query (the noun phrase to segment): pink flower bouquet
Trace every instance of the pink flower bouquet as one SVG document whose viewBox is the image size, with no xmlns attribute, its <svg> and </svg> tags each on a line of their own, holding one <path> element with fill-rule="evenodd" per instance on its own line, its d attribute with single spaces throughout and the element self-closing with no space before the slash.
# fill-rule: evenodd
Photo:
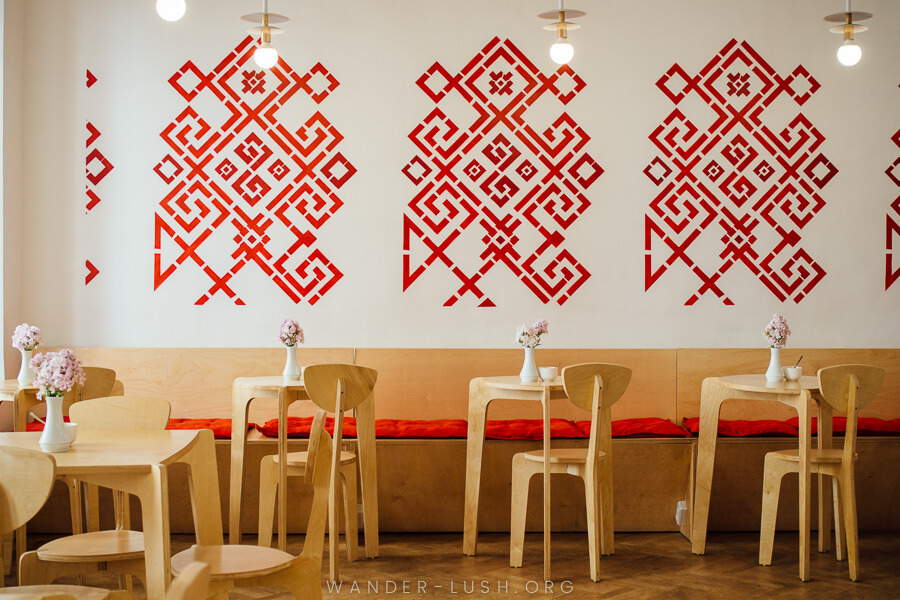
<svg viewBox="0 0 900 600">
<path fill-rule="evenodd" d="M 515 339 L 518 344 L 526 348 L 537 348 L 540 344 L 540 339 L 541 335 L 549 333 L 548 324 L 547 320 L 538 320 L 529 327 L 525 324 L 520 325 L 517 330 Z"/>
<path fill-rule="evenodd" d="M 775 313 L 764 331 L 764 335 L 767 339 L 768 343 L 771 348 L 783 348 L 786 344 L 787 338 L 791 332 L 785 317 Z"/>
<path fill-rule="evenodd" d="M 280 329 L 280 342 L 289 347 L 299 344 L 303 344 L 305 340 L 303 330 L 297 321 L 286 319 L 282 322 Z"/>
<path fill-rule="evenodd" d="M 30 365 L 35 372 L 34 385 L 40 388 L 37 396 L 41 398 L 48 395 L 58 396 L 71 390 L 76 383 L 83 384 L 85 380 L 85 376 L 81 364 L 76 355 L 72 350 L 65 349 L 58 352 L 52 352 L 44 354 L 40 353 L 34 356 L 31 360 Z"/>
<path fill-rule="evenodd" d="M 15 328 L 14 333 L 11 338 L 13 347 L 19 350 L 31 351 L 42 343 L 42 338 L 41 331 L 38 327 L 28 325 L 28 323 L 22 323 Z"/>
</svg>

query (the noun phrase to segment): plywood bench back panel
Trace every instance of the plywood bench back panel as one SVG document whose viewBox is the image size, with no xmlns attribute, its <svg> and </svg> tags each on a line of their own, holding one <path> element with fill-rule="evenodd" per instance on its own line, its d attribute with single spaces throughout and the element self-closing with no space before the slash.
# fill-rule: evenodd
<svg viewBox="0 0 900 600">
<path fill-rule="evenodd" d="M 753 349 L 678 349 L 678 418 L 699 416 L 700 397 L 702 381 L 706 377 L 753 373 L 764 374 L 769 362 L 770 353 L 768 348 Z M 866 408 L 862 416 L 892 419 L 900 417 L 900 349 L 807 349 L 783 348 L 781 354 L 782 366 L 792 365 L 802 356 L 803 375 L 815 375 L 818 369 L 831 365 L 851 363 L 869 364 L 884 368 L 886 372 L 883 385 L 878 395 L 871 405 Z M 723 405 L 720 419 L 785 419 L 796 416 L 796 411 L 776 402 L 761 403 L 746 401 L 730 401 Z"/>
<path fill-rule="evenodd" d="M 376 389 L 376 414 L 377 418 L 427 419 L 467 418 L 468 388 L 470 379 L 481 376 L 517 374 L 521 368 L 524 354 L 521 349 L 356 349 L 356 363 L 376 369 L 380 373 Z M 633 369 L 633 377 L 626 395 L 613 407 L 613 419 L 654 416 L 675 419 L 675 350 L 639 349 L 558 349 L 538 348 L 535 353 L 538 366 L 568 365 L 586 362 L 607 362 L 625 365 Z M 490 419 L 541 418 L 540 406 L 529 407 L 520 402 L 497 401 L 492 402 L 488 415 Z M 553 404 L 552 413 L 555 418 L 586 419 L 588 415 L 563 400 Z"/>
<path fill-rule="evenodd" d="M 284 348 L 269 348 L 74 348 L 83 365 L 101 366 L 114 369 L 118 380 L 122 381 L 128 394 L 161 397 L 171 402 L 173 418 L 231 418 L 232 381 L 237 377 L 281 374 L 286 359 Z M 346 348 L 309 348 L 301 347 L 296 350 L 300 366 L 316 363 L 329 362 L 353 363 L 353 350 Z M 270 406 L 251 406 L 251 422 L 274 417 L 274 400 Z"/>
</svg>

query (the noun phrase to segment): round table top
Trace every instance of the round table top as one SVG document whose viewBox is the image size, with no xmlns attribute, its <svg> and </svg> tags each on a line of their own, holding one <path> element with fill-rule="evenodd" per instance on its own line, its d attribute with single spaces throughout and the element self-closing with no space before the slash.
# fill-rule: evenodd
<svg viewBox="0 0 900 600">
<path fill-rule="evenodd" d="M 73 585 L 64 585 L 54 584 L 52 585 L 43 585 L 21 586 L 0 588 L 0 597 L 17 598 L 32 598 L 55 594 L 63 594 L 72 596 L 80 600 L 103 600 L 107 598 L 111 590 L 93 587 Z"/>
<path fill-rule="evenodd" d="M 514 376 L 494 376 L 474 378 L 478 381 L 487 386 L 502 389 L 532 391 L 539 391 L 549 387 L 552 390 L 558 390 L 563 389 L 563 383 L 560 376 L 551 381 L 545 381 L 541 380 L 531 383 L 522 383 L 518 375 Z"/>
<path fill-rule="evenodd" d="M 717 378 L 722 384 L 729 388 L 753 392 L 788 394 L 799 394 L 801 390 L 819 391 L 818 378 L 814 376 L 802 376 L 799 381 L 791 382 L 786 381 L 778 382 L 767 381 L 765 374 L 746 374 L 742 375 L 725 376 Z"/>
<path fill-rule="evenodd" d="M 274 376 L 242 377 L 234 379 L 234 385 L 240 388 L 263 391 L 277 391 L 282 388 L 305 389 L 304 383 L 302 379 L 296 380 L 286 380 L 280 375 Z"/>
</svg>

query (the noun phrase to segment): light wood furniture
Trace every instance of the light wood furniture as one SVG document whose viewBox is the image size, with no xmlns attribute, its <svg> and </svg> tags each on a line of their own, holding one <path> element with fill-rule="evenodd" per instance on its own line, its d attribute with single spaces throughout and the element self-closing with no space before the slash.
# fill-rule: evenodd
<svg viewBox="0 0 900 600">
<path fill-rule="evenodd" d="M 314 418 L 310 434 L 308 456 L 306 464 L 306 480 L 314 486 L 313 501 L 302 553 L 296 557 L 283 551 L 263 546 L 231 545 L 206 545 L 201 543 L 172 557 L 172 570 L 180 574 L 193 560 L 209 564 L 211 579 L 209 597 L 225 594 L 232 588 L 240 586 L 270 586 L 287 588 L 297 599 L 320 599 L 322 586 L 321 577 L 325 525 L 327 517 L 333 465 L 332 453 L 337 451 L 333 447 L 331 438 L 324 428 L 325 412 L 320 410 Z"/>
<path fill-rule="evenodd" d="M 241 510 L 247 436 L 248 416 L 251 402 L 261 398 L 274 397 L 278 399 L 279 434 L 278 441 L 278 465 L 286 465 L 287 445 L 287 419 L 289 406 L 296 401 L 310 398 L 302 381 L 287 382 L 280 376 L 263 377 L 242 377 L 234 380 L 233 393 L 229 520 L 229 543 L 241 543 Z M 360 476 L 360 492 L 363 506 L 366 554 L 368 558 L 378 557 L 378 510 L 375 438 L 374 394 L 370 394 L 367 399 L 357 406 L 357 439 Z M 279 549 L 285 549 L 287 515 L 285 494 L 279 494 L 277 507 L 279 542 Z M 280 470 L 278 483 L 279 489 L 286 489 L 287 479 L 286 470 Z"/>
<path fill-rule="evenodd" d="M 32 586 L 19 586 L 0 589 L 0 600 L 132 600 L 132 595 L 126 591 L 117 591 L 100 588 L 76 585 L 36 585 Z"/>
<path fill-rule="evenodd" d="M 57 464 L 57 473 L 74 476 L 81 480 L 132 494 L 138 497 L 141 505 L 146 567 L 146 587 L 148 600 L 163 600 L 170 578 L 170 553 L 168 503 L 168 467 L 176 463 L 186 464 L 189 468 L 189 489 L 193 507 L 194 525 L 198 543 L 217 544 L 222 542 L 221 508 L 218 491 L 213 433 L 209 430 L 187 431 L 86 431 L 79 434 L 78 439 L 69 451 L 53 455 Z M 0 445 L 37 449 L 40 433 L 0 433 Z M 25 553 L 20 564 L 20 580 L 23 585 L 43 580 L 43 574 L 30 568 L 42 564 L 25 558 L 31 553 Z"/>
<path fill-rule="evenodd" d="M 55 461 L 51 455 L 30 449 L 10 448 L 0 446 L 0 540 L 5 535 L 22 527 L 36 514 L 45 503 L 50 494 L 55 477 Z M 0 564 L 2 564 L 2 546 L 0 543 Z M 0 576 L 0 589 L 4 584 Z"/>
<path fill-rule="evenodd" d="M 208 564 L 199 562 L 194 562 L 188 564 L 178 576 L 174 579 L 167 595 L 166 600 L 205 600 L 208 596 L 210 577 L 210 568 Z"/>
<path fill-rule="evenodd" d="M 377 374 L 375 370 L 355 365 L 339 364 L 321 364 L 307 366 L 302 372 L 306 393 L 317 406 L 334 414 L 334 444 L 337 449 L 334 454 L 331 484 L 332 490 L 329 497 L 329 559 L 331 580 L 336 581 L 338 574 L 337 550 L 339 538 L 338 513 L 338 485 L 342 487 L 343 504 L 345 509 L 345 532 L 348 561 L 356 560 L 358 553 L 356 502 L 357 455 L 352 452 L 343 452 L 341 448 L 344 412 L 355 409 L 373 397 Z M 307 452 L 287 453 L 284 463 L 278 455 L 264 457 L 261 466 L 259 508 L 259 546 L 271 546 L 272 528 L 276 496 L 286 498 L 285 487 L 278 485 L 283 476 L 302 475 L 306 472 Z M 285 530 L 284 520 L 279 522 L 279 549 L 284 550 Z"/>
<path fill-rule="evenodd" d="M 809 457 L 810 471 L 832 477 L 835 506 L 837 540 L 836 545 L 838 559 L 843 560 L 842 520 L 847 545 L 850 578 L 855 582 L 858 578 L 858 539 L 855 485 L 856 440 L 858 412 L 873 401 L 884 379 L 884 369 L 865 365 L 839 365 L 818 370 L 819 387 L 822 396 L 831 408 L 847 415 L 846 429 L 843 449 L 812 450 Z M 766 454 L 761 523 L 759 561 L 760 565 L 770 565 L 772 561 L 775 527 L 781 481 L 785 474 L 800 472 L 800 457 L 797 450 L 786 450 Z"/>
<path fill-rule="evenodd" d="M 549 546 L 550 542 L 550 420 L 549 411 L 551 399 L 566 397 L 560 377 L 552 382 L 521 383 L 518 376 L 477 377 L 470 382 L 466 464 L 466 484 L 464 530 L 464 554 L 475 556 L 478 530 L 478 508 L 481 479 L 481 469 L 487 410 L 489 403 L 497 398 L 541 402 L 543 419 L 543 511 L 544 533 L 544 580 L 550 580 Z"/>
<path fill-rule="evenodd" d="M 826 449 L 831 447 L 832 412 L 830 406 L 823 402 L 818 392 L 818 382 L 815 377 L 805 376 L 798 382 L 768 382 L 763 374 L 706 378 L 702 388 L 700 422 L 696 474 L 693 503 L 691 540 L 693 554 L 705 554 L 709 503 L 715 459 L 719 415 L 722 403 L 730 399 L 739 399 L 759 401 L 777 401 L 795 408 L 799 418 L 799 471 L 800 475 L 799 512 L 800 547 L 800 579 L 808 581 L 809 565 L 810 518 L 810 475 L 811 415 L 813 400 L 819 402 L 818 443 L 820 449 Z M 830 522 L 830 517 L 825 519 L 820 509 L 819 536 L 830 536 L 830 531 L 826 532 L 824 523 Z"/>
<path fill-rule="evenodd" d="M 74 573 L 84 574 L 107 570 L 120 574 L 120 581 L 127 575 L 139 576 L 143 580 L 146 570 L 144 556 L 144 535 L 140 532 L 130 530 L 130 515 L 128 495 L 121 491 L 113 491 L 116 510 L 116 529 L 77 534 L 61 537 L 46 543 L 21 561 L 28 563 L 35 573 L 41 573 L 40 580 L 31 583 L 50 583 L 59 577 Z M 169 419 L 170 407 L 166 400 L 137 396 L 114 396 L 81 401 L 70 408 L 70 419 L 79 424 L 80 432 L 101 431 L 139 432 L 165 429 Z"/>
<path fill-rule="evenodd" d="M 611 409 L 624 393 L 631 379 L 631 369 L 617 365 L 590 363 L 565 367 L 561 374 L 566 395 L 573 404 L 591 414 L 591 430 L 587 449 L 551 449 L 547 460 L 546 451 L 534 451 L 516 454 L 513 459 L 512 478 L 510 564 L 513 568 L 522 566 L 529 482 L 533 476 L 544 472 L 548 461 L 551 474 L 567 474 L 579 477 L 584 481 L 591 579 L 596 582 L 599 578 L 599 562 L 601 554 L 613 554 L 613 499 Z M 545 545 L 545 564 L 549 562 L 549 545 Z"/>
</svg>

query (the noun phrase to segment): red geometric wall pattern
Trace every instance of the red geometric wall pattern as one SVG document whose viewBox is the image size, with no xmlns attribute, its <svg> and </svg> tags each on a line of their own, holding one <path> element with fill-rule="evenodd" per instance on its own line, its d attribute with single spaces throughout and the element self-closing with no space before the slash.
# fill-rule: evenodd
<svg viewBox="0 0 900 600">
<path fill-rule="evenodd" d="M 279 112 L 299 93 L 307 94 L 317 106 L 326 99 L 340 84 L 319 62 L 305 74 L 296 73 L 282 58 L 271 70 L 259 70 L 253 59 L 254 40 L 248 36 L 209 73 L 188 61 L 168 82 L 188 104 L 160 134 L 170 150 L 153 169 L 170 188 L 156 211 L 154 285 L 156 289 L 179 269 L 190 265 L 209 279 L 195 303 L 201 305 L 220 292 L 239 305 L 244 305 L 233 278 L 247 265 L 256 266 L 295 303 L 306 301 L 315 305 L 343 275 L 316 244 L 316 233 L 343 204 L 337 192 L 357 171 L 337 148 L 344 136 L 318 111 L 295 123 L 282 122 Z"/>
<path fill-rule="evenodd" d="M 699 279 L 699 289 L 684 303 L 691 306 L 705 293 L 712 293 L 728 306 L 734 302 L 720 283 L 724 275 L 736 264 L 745 266 L 778 300 L 800 302 L 825 275 L 825 270 L 802 246 L 802 231 L 825 204 L 819 193 L 839 171 L 819 150 L 825 138 L 801 112 L 794 115 L 789 99 L 801 106 L 821 87 L 803 66 L 797 66 L 787 77 L 781 76 L 746 42 L 731 41 L 693 77 L 675 63 L 655 84 L 676 107 L 648 137 L 659 151 L 643 172 L 659 189 L 645 216 L 645 289 L 649 289 L 662 275 L 679 262 Z M 774 113 L 776 102 L 789 116 L 778 122 Z"/>
<path fill-rule="evenodd" d="M 892 257 L 896 255 L 893 251 L 895 247 L 900 248 L 900 195 L 890 205 L 892 212 L 888 212 L 886 219 L 886 270 L 885 289 L 890 288 L 900 277 L 900 261 L 895 265 Z M 886 170 L 887 175 L 896 186 L 900 187 L 900 156 Z M 900 149 L 900 128 L 891 139 Z"/>
<path fill-rule="evenodd" d="M 545 76 L 511 41 L 494 38 L 455 75 L 436 62 L 415 82 L 436 106 L 408 136 L 418 151 L 402 171 L 418 190 L 405 211 L 403 233 L 403 290 L 407 290 L 429 267 L 442 265 L 455 277 L 448 287 L 452 290 L 444 305 L 449 307 L 469 293 L 481 307 L 495 306 L 480 281 L 497 265 L 507 268 L 542 302 L 563 305 L 591 274 L 565 247 L 566 231 L 591 204 L 583 194 L 604 171 L 584 148 L 591 137 L 565 112 L 557 113 L 553 107 L 549 126 L 534 126 L 529 110 L 538 102 L 567 104 L 586 86 L 583 80 L 566 65 Z M 470 252 L 472 243 L 481 251 Z"/>
<path fill-rule="evenodd" d="M 100 130 L 89 120 L 85 122 L 87 131 L 85 160 L 86 170 L 86 180 L 85 184 L 86 194 L 86 214 L 90 212 L 101 200 L 96 189 L 106 177 L 114 168 L 112 164 L 104 155 L 99 148 L 97 142 L 101 134 Z M 89 260 L 85 260 L 85 267 L 87 271 L 85 278 L 85 287 L 99 274 L 99 269 Z M 97 78 L 90 70 L 86 70 L 86 77 L 85 81 L 86 89 L 90 89 L 98 82 Z"/>
</svg>

